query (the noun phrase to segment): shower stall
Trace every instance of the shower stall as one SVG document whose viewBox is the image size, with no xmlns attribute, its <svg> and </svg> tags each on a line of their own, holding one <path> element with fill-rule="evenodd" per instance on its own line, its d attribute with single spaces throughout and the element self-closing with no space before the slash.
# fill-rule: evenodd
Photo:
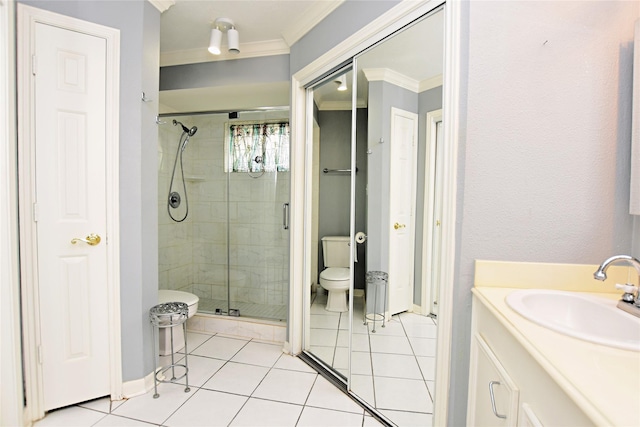
<svg viewBox="0 0 640 427">
<path fill-rule="evenodd" d="M 290 179 L 289 164 L 289 110 L 282 110 L 166 115 L 159 118 L 158 172 L 159 256 L 159 289 L 181 290 L 195 294 L 200 298 L 199 313 L 249 317 L 286 322 L 289 284 L 289 249 L 288 208 Z"/>
</svg>

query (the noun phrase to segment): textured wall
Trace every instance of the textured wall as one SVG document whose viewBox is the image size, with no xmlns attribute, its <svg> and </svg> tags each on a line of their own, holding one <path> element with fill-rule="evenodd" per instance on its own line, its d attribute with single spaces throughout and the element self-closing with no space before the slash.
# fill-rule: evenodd
<svg viewBox="0 0 640 427">
<path fill-rule="evenodd" d="M 453 304 L 452 374 L 449 425 L 465 425 L 470 329 L 471 295 L 475 259 L 577 263 L 597 263 L 616 253 L 629 253 L 632 247 L 632 218 L 628 215 L 631 91 L 631 45 L 634 21 L 639 17 L 639 4 L 635 2 L 470 2 L 462 4 L 461 99 L 457 223 L 457 270 Z"/>
</svg>

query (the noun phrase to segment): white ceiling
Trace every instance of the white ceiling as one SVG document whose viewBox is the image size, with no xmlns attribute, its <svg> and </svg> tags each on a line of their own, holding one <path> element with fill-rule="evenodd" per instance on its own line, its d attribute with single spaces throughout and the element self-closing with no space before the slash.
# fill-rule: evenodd
<svg viewBox="0 0 640 427">
<path fill-rule="evenodd" d="M 267 0 L 175 0 L 175 4 L 162 14 L 160 39 L 161 65 L 171 65 L 264 55 L 264 51 L 279 53 L 288 53 L 289 47 L 297 41 L 327 15 L 345 0 L 287 0 L 281 1 Z M 232 56 L 224 55 L 217 56 L 210 54 L 207 50 L 211 30 L 217 18 L 228 18 L 232 20 L 240 36 L 240 54 Z M 227 38 L 223 37 L 223 46 Z"/>
</svg>

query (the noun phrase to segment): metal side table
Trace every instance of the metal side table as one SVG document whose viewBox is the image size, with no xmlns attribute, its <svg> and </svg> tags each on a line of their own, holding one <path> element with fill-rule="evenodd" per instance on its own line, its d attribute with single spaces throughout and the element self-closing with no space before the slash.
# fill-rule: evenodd
<svg viewBox="0 0 640 427">
<path fill-rule="evenodd" d="M 372 334 L 376 332 L 376 321 L 382 321 L 382 327 L 385 328 L 385 314 L 387 310 L 388 273 L 380 271 L 370 271 L 366 273 L 366 299 L 364 307 L 364 324 L 366 325 L 369 321 L 373 322 Z"/>
<path fill-rule="evenodd" d="M 186 323 L 188 316 L 188 304 L 179 302 L 170 302 L 168 303 L 158 304 L 150 309 L 149 318 L 152 324 L 153 336 L 154 360 L 154 399 L 159 397 L 157 389 L 158 383 L 175 383 L 185 377 L 185 393 L 190 391 L 188 383 L 188 359 Z M 171 364 L 158 369 L 157 363 L 159 359 L 156 335 L 157 335 L 156 329 L 163 329 L 170 328 L 171 350 Z M 182 326 L 184 333 L 184 353 L 185 351 L 184 363 L 175 363 L 173 329 L 177 326 Z M 164 376 L 170 369 L 172 378 L 169 380 L 157 378 L 161 375 Z M 185 373 L 176 378 L 176 368 L 183 368 Z"/>
</svg>

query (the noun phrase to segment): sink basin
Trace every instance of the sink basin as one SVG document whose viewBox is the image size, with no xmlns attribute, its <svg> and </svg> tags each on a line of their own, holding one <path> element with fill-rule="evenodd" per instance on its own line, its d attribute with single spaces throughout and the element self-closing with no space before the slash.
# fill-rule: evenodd
<svg viewBox="0 0 640 427">
<path fill-rule="evenodd" d="M 616 307 L 617 301 L 589 295 L 572 292 L 530 289 L 511 292 L 506 298 L 506 303 L 515 311 L 529 320 L 552 330 L 577 338 L 595 343 L 628 350 L 640 351 L 640 319 Z"/>
</svg>

